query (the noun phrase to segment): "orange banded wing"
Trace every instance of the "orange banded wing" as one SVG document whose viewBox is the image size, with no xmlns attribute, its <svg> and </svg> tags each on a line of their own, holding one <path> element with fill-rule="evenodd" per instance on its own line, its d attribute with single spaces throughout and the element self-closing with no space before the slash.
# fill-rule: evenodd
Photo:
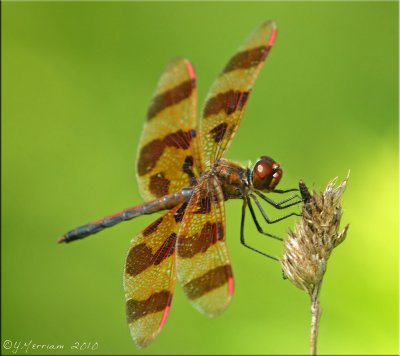
<svg viewBox="0 0 400 356">
<path fill-rule="evenodd" d="M 186 202 L 157 219 L 132 240 L 131 246 L 126 259 L 124 278 L 124 283 L 127 319 L 132 337 L 138 347 L 144 347 L 154 340 L 162 328 L 166 320 L 170 307 L 176 283 L 175 260 L 175 245 L 179 227 L 179 223 L 182 219 Z"/>
<path fill-rule="evenodd" d="M 177 260 L 177 273 L 178 279 L 185 293 L 196 309 L 209 316 L 215 316 L 224 311 L 229 304 L 233 291 L 233 276 L 225 239 L 225 218 L 223 192 L 216 178 L 210 178 L 202 181 L 197 187 L 186 209 L 178 236 L 176 262 Z"/>
<path fill-rule="evenodd" d="M 272 46 L 276 35 L 276 27 L 273 21 L 269 21 L 262 24 L 241 46 L 236 54 L 232 57 L 219 76 L 212 85 L 208 93 L 203 110 L 203 116 L 200 124 L 203 158 L 206 169 L 211 167 L 215 161 L 221 158 L 229 146 L 237 130 L 241 120 L 245 106 L 257 77 Z"/>
<path fill-rule="evenodd" d="M 197 174 L 195 167 L 195 161 L 200 159 L 199 153 L 198 133 L 195 128 L 197 124 L 197 94 L 195 74 L 192 64 L 188 60 L 179 58 L 170 62 L 163 73 L 159 81 L 149 109 L 142 133 L 137 156 L 137 177 L 142 197 L 146 200 L 150 200 L 178 191 L 184 187 L 189 187 Z"/>
</svg>

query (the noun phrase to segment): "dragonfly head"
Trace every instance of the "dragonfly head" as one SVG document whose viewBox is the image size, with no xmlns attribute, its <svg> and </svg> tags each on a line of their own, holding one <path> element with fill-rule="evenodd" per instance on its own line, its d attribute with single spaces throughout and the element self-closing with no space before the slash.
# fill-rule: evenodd
<svg viewBox="0 0 400 356">
<path fill-rule="evenodd" d="M 277 185 L 282 177 L 283 172 L 279 164 L 277 163 L 271 158 L 267 156 L 261 156 L 259 160 L 255 164 L 251 172 L 251 178 L 253 186 L 255 189 L 268 192 L 274 190 Z"/>
</svg>

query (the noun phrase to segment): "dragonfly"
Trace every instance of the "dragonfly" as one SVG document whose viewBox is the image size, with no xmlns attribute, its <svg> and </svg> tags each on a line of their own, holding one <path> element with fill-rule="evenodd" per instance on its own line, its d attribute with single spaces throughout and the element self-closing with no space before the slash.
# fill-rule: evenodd
<svg viewBox="0 0 400 356">
<path fill-rule="evenodd" d="M 264 231 L 257 219 L 253 201 L 266 222 L 270 224 L 298 214 L 293 212 L 275 220 L 269 218 L 260 202 L 264 201 L 278 209 L 285 209 L 300 202 L 301 198 L 295 193 L 279 202 L 270 199 L 265 193 L 288 193 L 298 189 L 276 190 L 283 174 L 280 164 L 268 156 L 261 156 L 252 168 L 224 159 L 224 155 L 232 141 L 240 123 L 253 86 L 273 45 L 277 31 L 274 21 L 266 21 L 259 26 L 243 43 L 230 59 L 209 90 L 202 112 L 201 120 L 197 120 L 197 92 L 195 71 L 191 62 L 183 58 L 174 59 L 166 67 L 160 78 L 147 113 L 137 155 L 137 180 L 141 195 L 146 202 L 76 228 L 59 238 L 59 243 L 68 243 L 88 236 L 119 223 L 142 215 L 165 211 L 164 215 L 158 218 L 132 239 L 126 259 L 123 281 L 126 301 L 126 315 L 132 338 L 139 348 L 149 345 L 161 331 L 167 319 L 177 280 L 194 307 L 207 316 L 216 316 L 223 312 L 229 304 L 234 290 L 234 279 L 226 242 L 225 201 L 232 199 L 243 199 L 240 235 L 240 241 L 245 247 L 273 259 L 277 258 L 253 247 L 246 242 L 244 232 L 245 214 L 248 207 L 258 232 L 281 241 L 279 237 Z"/>
</svg>

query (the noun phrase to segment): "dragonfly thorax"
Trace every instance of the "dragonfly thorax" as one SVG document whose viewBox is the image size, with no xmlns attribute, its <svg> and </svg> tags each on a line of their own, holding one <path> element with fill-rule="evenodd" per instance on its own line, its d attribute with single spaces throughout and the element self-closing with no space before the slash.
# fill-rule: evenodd
<svg viewBox="0 0 400 356">
<path fill-rule="evenodd" d="M 261 156 L 259 160 L 255 164 L 251 172 L 251 182 L 254 189 L 267 192 L 274 190 L 277 185 L 282 177 L 283 172 L 279 164 L 277 163 L 271 158 L 267 156 Z"/>
<path fill-rule="evenodd" d="M 217 177 L 221 185 L 225 200 L 232 199 L 242 198 L 247 195 L 250 189 L 249 175 L 250 171 L 239 164 L 228 160 L 220 159 L 216 164 L 213 170 Z"/>
</svg>

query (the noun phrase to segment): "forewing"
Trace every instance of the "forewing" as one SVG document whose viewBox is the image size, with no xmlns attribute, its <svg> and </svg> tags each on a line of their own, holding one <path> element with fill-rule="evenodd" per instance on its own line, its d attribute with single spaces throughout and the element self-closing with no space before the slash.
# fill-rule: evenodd
<svg viewBox="0 0 400 356">
<path fill-rule="evenodd" d="M 271 48 L 275 38 L 276 32 L 276 27 L 272 20 L 264 23 L 241 45 L 236 54 L 232 57 L 219 76 L 212 85 L 208 93 L 203 110 L 203 115 L 200 124 L 202 151 L 205 168 L 210 168 L 216 160 L 220 159 L 226 151 L 236 132 L 241 120 L 245 106 L 257 77 Z"/>
<path fill-rule="evenodd" d="M 179 224 L 184 211 L 184 205 L 180 205 L 155 221 L 146 228 L 137 236 L 132 241 L 126 260 L 124 278 L 124 283 L 127 319 L 132 337 L 136 344 L 140 347 L 146 346 L 157 336 L 164 324 L 169 311 L 176 282 L 175 255 L 175 247 Z"/>
<path fill-rule="evenodd" d="M 195 74 L 192 64 L 186 59 L 178 58 L 168 64 L 159 81 L 149 109 L 142 133 L 137 156 L 137 177 L 142 197 L 146 200 L 150 200 L 178 191 L 184 187 L 190 186 L 197 174 L 195 161 L 200 159 L 198 135 L 195 128 L 197 123 L 197 94 Z"/>
<path fill-rule="evenodd" d="M 176 261 L 178 279 L 185 293 L 193 305 L 200 311 L 209 316 L 217 315 L 224 311 L 229 304 L 233 291 L 233 276 L 225 238 L 225 222 L 224 201 L 222 191 L 218 182 L 214 177 L 203 181 L 197 186 L 186 209 L 178 236 Z"/>
</svg>

